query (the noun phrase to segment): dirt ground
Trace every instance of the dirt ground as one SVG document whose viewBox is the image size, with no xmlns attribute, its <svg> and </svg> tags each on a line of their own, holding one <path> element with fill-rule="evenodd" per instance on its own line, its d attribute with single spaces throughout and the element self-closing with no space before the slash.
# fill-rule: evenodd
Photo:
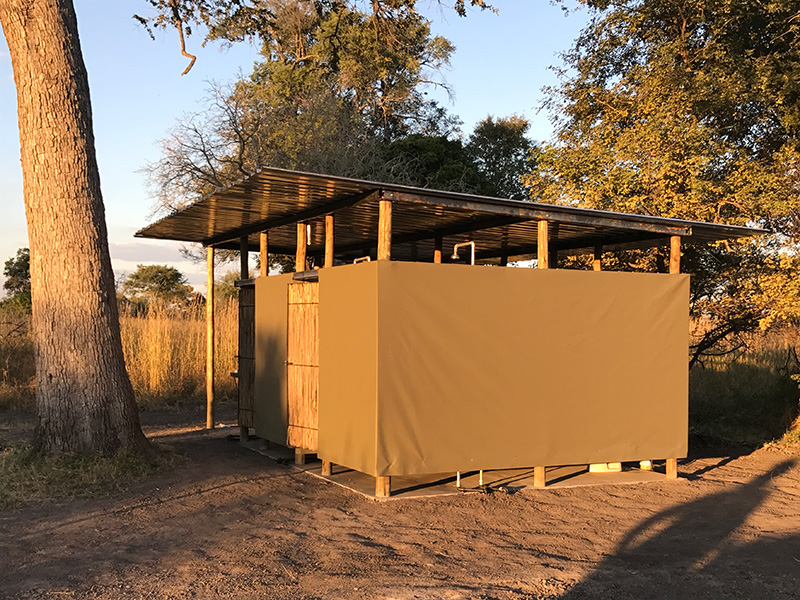
<svg viewBox="0 0 800 600">
<path fill-rule="evenodd" d="M 206 433 L 185 421 L 187 414 L 143 413 L 147 434 L 186 457 L 174 471 L 138 484 L 121 497 L 29 507 L 0 513 L 0 598 L 101 598 L 114 599 L 221 598 L 332 599 L 591 598 L 800 598 L 800 466 L 798 458 L 767 449 L 741 455 L 721 454 L 682 461 L 679 481 L 639 484 L 383 501 L 373 501 L 248 450 L 227 439 L 233 428 Z M 191 416 L 199 426 L 203 415 Z"/>
</svg>

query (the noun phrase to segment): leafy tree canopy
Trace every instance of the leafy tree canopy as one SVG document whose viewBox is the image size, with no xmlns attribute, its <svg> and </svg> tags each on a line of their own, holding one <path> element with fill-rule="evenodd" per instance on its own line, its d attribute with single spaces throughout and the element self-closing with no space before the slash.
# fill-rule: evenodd
<svg viewBox="0 0 800 600">
<path fill-rule="evenodd" d="M 522 182 L 522 175 L 530 171 L 533 165 L 531 154 L 535 145 L 525 136 L 530 126 L 526 118 L 516 115 L 504 118 L 488 117 L 477 124 L 466 145 L 467 153 L 488 184 L 487 195 L 522 200 L 529 196 Z"/>
<path fill-rule="evenodd" d="M 788 0 L 693 0 L 679 3 L 668 0 L 585 1 L 596 13 L 565 58 L 561 86 L 550 90 L 548 104 L 557 127 L 556 141 L 536 151 L 536 167 L 524 180 L 535 199 L 589 207 L 738 224 L 758 221 L 788 236 L 795 235 L 800 197 L 798 129 L 800 122 L 800 12 L 796 2 Z M 773 322 L 775 305 L 764 292 L 766 281 L 787 283 L 793 277 L 774 277 L 797 261 L 779 258 L 794 242 L 790 236 L 775 240 L 685 250 L 685 263 L 693 276 L 692 298 L 695 314 L 707 316 L 713 325 L 699 344 L 716 343 L 734 333 Z M 657 268 L 664 258 L 657 253 L 635 259 Z M 784 285 L 794 304 L 799 299 Z"/>
<path fill-rule="evenodd" d="M 15 256 L 5 261 L 3 272 L 5 279 L 3 286 L 7 293 L 7 298 L 1 303 L 5 306 L 17 306 L 24 309 L 30 310 L 31 302 L 30 254 L 28 248 L 19 248 Z"/>
<path fill-rule="evenodd" d="M 192 288 L 188 283 L 184 275 L 176 268 L 165 265 L 145 265 L 139 264 L 134 272 L 126 278 L 122 285 L 123 295 L 130 300 L 152 302 L 167 303 L 184 302 L 188 300 L 192 292 Z"/>
</svg>

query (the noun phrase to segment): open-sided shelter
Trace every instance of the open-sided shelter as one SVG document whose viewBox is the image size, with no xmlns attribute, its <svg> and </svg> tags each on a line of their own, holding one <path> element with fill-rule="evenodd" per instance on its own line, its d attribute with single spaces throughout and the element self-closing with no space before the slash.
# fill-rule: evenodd
<svg viewBox="0 0 800 600">
<path fill-rule="evenodd" d="M 756 229 L 485 197 L 270 168 L 142 229 L 136 236 L 203 243 L 208 249 L 209 340 L 213 340 L 213 249 L 242 249 L 239 348 L 239 423 L 245 439 L 252 427 L 260 437 L 295 448 L 298 460 L 311 451 L 323 459 L 323 474 L 336 463 L 376 477 L 376 495 L 389 495 L 392 476 L 534 466 L 535 484 L 545 486 L 547 466 L 666 460 L 668 478 L 677 475 L 677 459 L 687 455 L 689 276 L 680 274 L 680 245 L 710 242 L 760 233 Z M 610 250 L 669 246 L 668 274 L 603 272 L 603 253 Z M 295 273 L 267 277 L 267 253 L 295 255 Z M 561 257 L 590 253 L 594 270 L 556 269 Z M 261 252 L 261 277 L 248 281 L 247 251 Z M 208 345 L 209 427 L 213 426 L 213 344 Z M 500 268 L 515 260 L 536 258 L 538 269 Z"/>
</svg>

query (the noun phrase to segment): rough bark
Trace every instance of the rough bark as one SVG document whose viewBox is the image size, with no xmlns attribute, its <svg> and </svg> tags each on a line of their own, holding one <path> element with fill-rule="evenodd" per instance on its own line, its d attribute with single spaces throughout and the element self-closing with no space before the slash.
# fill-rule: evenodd
<svg viewBox="0 0 800 600">
<path fill-rule="evenodd" d="M 32 328 L 36 345 L 37 419 L 36 446 L 43 451 L 99 452 L 109 454 L 123 447 L 146 452 L 149 446 L 140 428 L 132 387 L 124 365 L 114 284 L 94 143 L 88 82 L 79 42 L 75 12 L 71 0 L 0 0 L 0 20 L 10 52 L 16 86 L 25 204 L 31 256 L 30 264 L 33 305 Z"/>
</svg>

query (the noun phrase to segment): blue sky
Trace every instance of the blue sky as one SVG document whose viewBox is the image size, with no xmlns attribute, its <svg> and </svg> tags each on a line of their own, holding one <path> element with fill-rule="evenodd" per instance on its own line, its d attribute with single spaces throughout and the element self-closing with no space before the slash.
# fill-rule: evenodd
<svg viewBox="0 0 800 600">
<path fill-rule="evenodd" d="M 179 242 L 161 242 L 133 239 L 133 233 L 149 221 L 153 204 L 141 168 L 160 156 L 159 143 L 181 114 L 201 111 L 209 80 L 224 83 L 250 71 L 258 53 L 245 43 L 226 49 L 211 44 L 200 48 L 200 38 L 188 38 L 189 50 L 199 57 L 190 74 L 180 75 L 188 62 L 180 55 L 176 32 L 159 33 L 155 42 L 130 18 L 134 13 L 147 14 L 147 4 L 142 0 L 74 0 L 84 57 L 89 75 L 97 153 L 107 217 L 112 260 L 117 274 L 133 271 L 138 263 L 166 263 L 181 269 L 196 288 L 203 290 L 205 267 L 184 261 L 178 253 Z M 557 82 L 549 66 L 561 64 L 557 54 L 568 49 L 587 19 L 586 12 L 573 12 L 565 17 L 560 7 L 541 0 L 497 0 L 498 14 L 473 10 L 466 19 L 436 7 L 436 3 L 418 5 L 432 21 L 433 33 L 449 38 L 457 48 L 450 68 L 441 74 L 455 94 L 452 103 L 442 91 L 431 90 L 431 95 L 464 121 L 463 132 L 468 133 L 476 122 L 487 116 L 525 115 L 532 123 L 530 135 L 534 140 L 547 140 L 552 133 L 547 114 L 537 111 L 542 98 L 541 87 Z M 0 39 L 0 236 L 0 264 L 27 243 L 13 76 L 7 48 Z"/>
</svg>

